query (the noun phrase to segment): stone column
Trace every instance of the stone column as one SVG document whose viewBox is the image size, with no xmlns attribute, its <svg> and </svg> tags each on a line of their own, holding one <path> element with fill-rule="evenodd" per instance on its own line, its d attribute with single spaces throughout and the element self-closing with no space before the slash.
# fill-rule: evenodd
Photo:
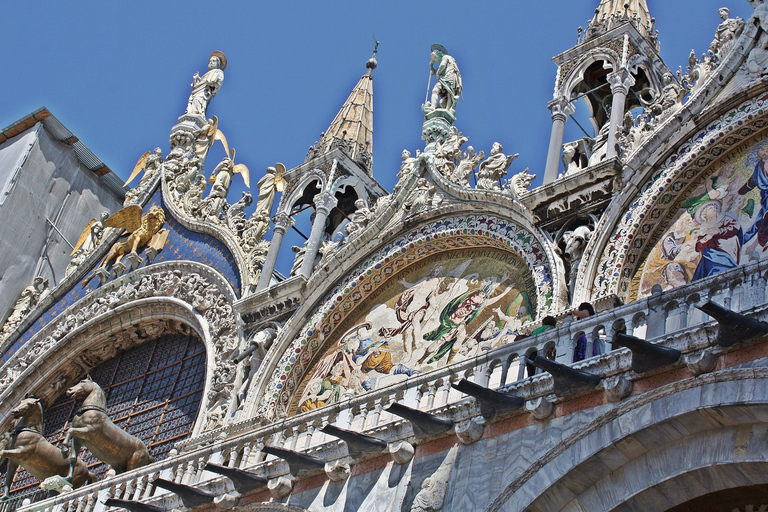
<svg viewBox="0 0 768 512">
<path fill-rule="evenodd" d="M 549 102 L 548 107 L 551 111 L 551 117 L 553 122 L 549 146 L 546 163 L 543 182 L 545 184 L 553 182 L 557 179 L 560 166 L 565 124 L 568 117 L 576 111 L 574 107 L 565 97 L 560 97 Z"/>
<path fill-rule="evenodd" d="M 260 291 L 269 287 L 271 276 L 274 270 L 283 237 L 287 231 L 294 223 L 294 219 L 283 212 L 278 212 L 274 218 L 273 236 L 271 241 L 269 250 L 258 281 L 256 291 Z"/>
<path fill-rule="evenodd" d="M 627 68 L 620 68 L 619 70 L 608 75 L 607 78 L 611 86 L 612 98 L 612 105 L 606 152 L 606 159 L 612 158 L 617 155 L 616 148 L 618 127 L 623 124 L 624 113 L 626 98 L 630 88 L 635 84 L 635 80 Z"/>
<path fill-rule="evenodd" d="M 331 209 L 336 206 L 337 202 L 336 198 L 328 192 L 324 192 L 317 195 L 314 200 L 315 208 L 315 216 L 303 261 L 298 274 L 307 278 L 311 275 L 319 248 L 326 221 Z"/>
</svg>

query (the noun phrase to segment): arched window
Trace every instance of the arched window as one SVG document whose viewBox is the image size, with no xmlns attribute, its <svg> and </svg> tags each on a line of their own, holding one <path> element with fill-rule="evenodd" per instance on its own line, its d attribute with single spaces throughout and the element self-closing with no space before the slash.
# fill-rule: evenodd
<svg viewBox="0 0 768 512">
<path fill-rule="evenodd" d="M 159 460 L 164 458 L 175 443 L 187 437 L 192 429 L 204 391 L 206 362 L 205 346 L 194 336 L 171 333 L 123 352 L 92 369 L 89 374 L 106 392 L 109 417 L 115 424 L 144 441 L 152 455 Z M 45 434 L 49 441 L 58 446 L 63 439 L 79 404 L 65 395 L 62 389 L 62 396 L 45 410 Z M 33 501 L 44 498 L 47 493 L 35 492 L 39 481 L 20 467 L 11 489 L 13 496 L 36 494 L 30 497 Z M 101 479 L 108 467 L 96 459 L 85 448 L 80 455 L 91 470 Z"/>
</svg>

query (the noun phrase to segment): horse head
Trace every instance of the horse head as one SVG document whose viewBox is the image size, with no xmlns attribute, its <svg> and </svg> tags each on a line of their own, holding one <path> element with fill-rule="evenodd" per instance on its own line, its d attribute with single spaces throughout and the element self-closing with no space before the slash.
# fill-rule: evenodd
<svg viewBox="0 0 768 512">
<path fill-rule="evenodd" d="M 35 425 L 42 431 L 44 419 L 44 413 L 42 404 L 39 398 L 32 396 L 28 396 L 20 401 L 18 405 L 11 411 L 12 416 L 20 420 L 16 428 L 26 427 L 29 425 Z"/>
<path fill-rule="evenodd" d="M 71 387 L 67 389 L 66 393 L 67 397 L 75 399 L 79 399 L 87 397 L 98 385 L 88 376 L 78 383 Z"/>
</svg>

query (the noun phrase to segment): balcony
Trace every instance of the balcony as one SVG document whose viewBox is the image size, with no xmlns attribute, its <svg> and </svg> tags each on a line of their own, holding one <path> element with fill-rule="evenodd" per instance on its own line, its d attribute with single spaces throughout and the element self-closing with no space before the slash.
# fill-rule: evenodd
<svg viewBox="0 0 768 512">
<path fill-rule="evenodd" d="M 544 333 L 489 350 L 477 357 L 423 374 L 417 374 L 400 383 L 326 407 L 264 425 L 255 419 L 238 422 L 179 443 L 167 459 L 131 472 L 109 478 L 65 494 L 33 503 L 7 502 L 2 512 L 15 508 L 27 512 L 99 512 L 107 508 L 102 504 L 108 497 L 146 502 L 168 509 L 182 506 L 178 497 L 152 485 L 154 479 L 160 477 L 221 495 L 234 492 L 227 478 L 203 470 L 207 461 L 247 470 L 276 482 L 308 479 L 302 489 L 320 487 L 326 476 L 319 470 L 305 477 L 287 478 L 289 464 L 259 450 L 265 445 L 279 446 L 318 457 L 327 462 L 325 471 L 332 480 L 348 478 L 350 459 L 345 443 L 320 431 L 326 423 L 386 440 L 390 449 L 365 458 L 393 457 L 397 463 L 407 462 L 413 454 L 408 446 L 426 441 L 416 438 L 410 423 L 385 410 L 392 401 L 455 421 L 454 430 L 436 437 L 458 436 L 465 445 L 478 440 L 487 424 L 476 401 L 452 388 L 451 384 L 465 378 L 480 385 L 521 396 L 527 401 L 523 408 L 496 416 L 493 422 L 503 422 L 529 413 L 539 421 L 547 421 L 553 410 L 585 393 L 555 396 L 551 376 L 537 372 L 523 362 L 527 355 L 555 350 L 555 360 L 602 377 L 601 385 L 589 393 L 604 393 L 610 402 L 619 402 L 632 393 L 634 383 L 648 377 L 631 371 L 631 352 L 626 349 L 610 350 L 612 338 L 620 331 L 678 350 L 684 355 L 675 367 L 697 375 L 714 370 L 714 361 L 726 366 L 751 357 L 743 345 L 722 348 L 715 342 L 716 322 L 694 306 L 710 301 L 759 320 L 766 318 L 768 261 L 757 262 L 666 292 L 657 291 L 652 296 L 575 321 L 565 321 L 563 325 Z M 588 354 L 596 340 L 604 341 L 607 352 L 571 365 L 576 341 L 582 333 L 589 339 Z M 273 499 L 267 487 L 248 496 L 248 502 Z"/>
</svg>

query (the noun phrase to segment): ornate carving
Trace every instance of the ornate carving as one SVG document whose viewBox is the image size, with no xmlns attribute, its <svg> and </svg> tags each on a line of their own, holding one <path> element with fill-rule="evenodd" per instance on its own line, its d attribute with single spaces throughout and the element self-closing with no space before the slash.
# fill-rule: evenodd
<svg viewBox="0 0 768 512">
<path fill-rule="evenodd" d="M 424 178 L 419 178 L 410 194 L 404 203 L 404 207 L 409 214 L 414 215 L 432 208 L 437 207 L 444 197 L 438 193 L 436 188 L 433 183 Z"/>
<path fill-rule="evenodd" d="M 188 302 L 206 321 L 211 337 L 215 342 L 215 369 L 211 390 L 208 395 L 208 426 L 219 425 L 224 421 L 229 402 L 233 395 L 235 364 L 229 357 L 236 345 L 237 330 L 234 312 L 226 295 L 219 286 L 206 277 L 189 269 L 175 269 L 137 275 L 134 279 L 115 285 L 104 287 L 101 293 L 93 293 L 68 310 L 77 312 L 64 313 L 44 328 L 5 363 L 0 381 L 0 394 L 4 393 L 28 368 L 44 358 L 43 354 L 57 346 L 70 333 L 92 319 L 105 314 L 123 304 L 150 297 L 175 297 Z M 107 343 L 96 352 L 83 353 L 84 365 L 90 367 L 104 360 L 119 349 L 119 344 Z"/>
<path fill-rule="evenodd" d="M 502 152 L 503 148 L 500 143 L 494 141 L 491 151 L 491 156 L 479 165 L 477 176 L 477 188 L 481 189 L 501 191 L 499 182 L 506 174 L 511 163 L 520 155 L 516 154 L 507 156 Z"/>
<path fill-rule="evenodd" d="M 458 446 L 453 446 L 448 452 L 444 460 L 433 474 L 425 479 L 421 486 L 421 489 L 416 496 L 410 510 L 412 512 L 420 512 L 439 511 L 443 508 L 453 466 L 455 462 L 458 449 Z"/>
<path fill-rule="evenodd" d="M 536 175 L 530 173 L 528 167 L 522 171 L 514 175 L 506 181 L 506 185 L 504 191 L 516 197 L 520 197 L 527 192 L 530 186 L 531 182 L 535 179 Z"/>
<path fill-rule="evenodd" d="M 33 280 L 33 284 L 24 289 L 17 300 L 12 312 L 3 325 L 2 330 L 0 330 L 0 342 L 4 342 L 14 330 L 21 324 L 24 319 L 35 307 L 38 303 L 50 293 L 48 289 L 49 284 L 48 280 L 38 276 Z"/>
<path fill-rule="evenodd" d="M 344 233 L 349 237 L 360 234 L 368 225 L 373 219 L 373 213 L 366 205 L 365 201 L 362 199 L 356 199 L 355 204 L 356 210 L 351 214 L 349 222 L 344 227 Z"/>
</svg>

